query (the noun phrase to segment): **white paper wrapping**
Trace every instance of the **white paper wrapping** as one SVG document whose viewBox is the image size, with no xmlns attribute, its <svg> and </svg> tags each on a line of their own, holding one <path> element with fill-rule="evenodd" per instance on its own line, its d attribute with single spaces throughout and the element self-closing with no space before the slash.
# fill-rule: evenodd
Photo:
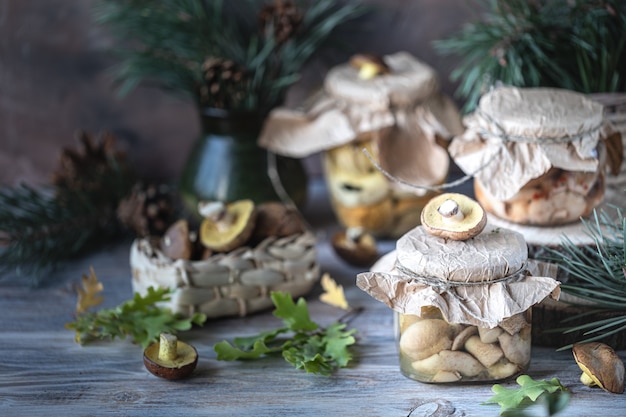
<svg viewBox="0 0 626 417">
<path fill-rule="evenodd" d="M 331 69 L 326 78 L 324 91 L 313 98 L 306 108 L 294 110 L 279 107 L 271 112 L 267 119 L 258 144 L 278 154 L 299 158 L 355 141 L 364 133 L 386 130 L 385 134 L 380 135 L 376 145 L 380 152 L 377 156 L 379 164 L 391 174 L 408 182 L 418 185 L 432 186 L 445 179 L 449 166 L 448 152 L 436 143 L 436 138 L 450 139 L 464 131 L 459 113 L 453 101 L 439 93 L 438 82 L 434 70 L 408 54 L 401 52 L 383 57 L 391 69 L 391 73 L 368 80 L 359 79 L 357 69 L 345 64 Z"/>
<path fill-rule="evenodd" d="M 398 240 L 397 249 L 384 257 L 374 265 L 371 272 L 357 274 L 357 286 L 398 313 L 420 315 L 422 307 L 432 306 L 437 307 L 448 322 L 475 325 L 480 327 L 493 328 L 507 318 L 525 311 L 549 296 L 558 300 L 560 283 L 552 278 L 556 273 L 555 266 L 527 260 L 527 250 L 519 233 L 504 229 L 487 228 L 478 236 L 467 241 L 451 241 L 428 235 L 421 227 L 417 227 Z M 441 285 L 426 285 L 423 278 L 428 282 L 436 282 Z M 459 281 L 471 285 L 458 285 Z M 408 275 L 406 269 L 412 271 Z M 500 280 L 509 276 L 508 280 Z"/>
<path fill-rule="evenodd" d="M 449 148 L 450 155 L 465 173 L 472 174 L 495 198 L 505 201 L 513 197 L 529 181 L 544 174 L 553 167 L 571 171 L 597 171 L 599 161 L 596 148 L 600 139 L 612 134 L 611 124 L 604 121 L 602 106 L 583 95 L 566 90 L 545 88 L 522 89 L 511 87 L 500 87 L 482 97 L 476 111 L 464 119 L 466 130 L 463 134 L 454 138 Z"/>
</svg>

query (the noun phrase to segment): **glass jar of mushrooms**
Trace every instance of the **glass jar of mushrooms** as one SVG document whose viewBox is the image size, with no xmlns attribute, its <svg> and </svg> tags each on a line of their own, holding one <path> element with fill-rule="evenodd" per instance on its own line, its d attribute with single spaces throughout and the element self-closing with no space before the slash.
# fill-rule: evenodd
<svg viewBox="0 0 626 417">
<path fill-rule="evenodd" d="M 454 102 L 441 92 L 437 75 L 434 69 L 404 51 L 381 57 L 359 54 L 346 63 L 331 68 L 325 78 L 323 91 L 311 98 L 302 109 L 276 109 L 269 115 L 258 143 L 276 153 L 293 157 L 307 156 L 315 152 L 321 152 L 322 166 L 333 210 L 340 224 L 346 228 L 360 228 L 373 235 L 397 238 L 418 224 L 421 209 L 432 196 L 440 193 L 435 189 L 447 179 L 449 168 L 449 156 L 446 149 L 449 139 L 463 132 L 461 116 Z M 404 186 L 384 175 L 382 170 L 394 177 L 422 187 L 416 189 Z M 383 170 L 377 169 L 373 161 Z"/>
<path fill-rule="evenodd" d="M 476 198 L 487 211 L 498 219 L 517 224 L 539 226 L 557 226 L 575 222 L 601 204 L 605 195 L 605 179 L 608 161 L 612 172 L 618 173 L 623 157 L 620 135 L 603 116 L 603 106 L 584 95 L 563 89 L 499 87 L 482 96 L 476 110 L 465 118 L 466 131 L 452 140 L 448 151 L 456 163 L 464 172 L 474 174 L 474 189 Z"/>
<path fill-rule="evenodd" d="M 555 272 L 553 266 L 528 259 L 527 245 L 522 235 L 512 230 L 487 226 L 485 212 L 477 202 L 461 194 L 446 193 L 431 199 L 420 215 L 422 223 L 397 240 L 396 250 L 385 256 L 368 272 L 357 275 L 357 286 L 395 310 L 396 336 L 400 360 L 400 370 L 406 376 L 417 381 L 431 383 L 456 383 L 497 381 L 512 378 L 526 371 L 530 363 L 531 353 L 531 307 L 547 297 L 559 298 L 559 283 L 552 278 Z"/>
</svg>

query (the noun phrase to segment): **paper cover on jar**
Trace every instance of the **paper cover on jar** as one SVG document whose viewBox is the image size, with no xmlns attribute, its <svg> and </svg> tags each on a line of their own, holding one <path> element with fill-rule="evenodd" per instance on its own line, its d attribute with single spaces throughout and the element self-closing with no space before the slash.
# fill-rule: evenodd
<svg viewBox="0 0 626 417">
<path fill-rule="evenodd" d="M 559 282 L 553 279 L 557 269 L 552 265 L 528 260 L 526 243 L 520 234 L 507 229 L 488 227 L 481 234 L 467 241 L 452 241 L 430 235 L 421 227 L 415 228 L 398 240 L 396 250 L 385 256 L 372 268 L 372 272 L 357 274 L 357 286 L 398 313 L 420 315 L 422 307 L 433 306 L 439 308 L 444 318 L 451 323 L 469 324 L 489 328 L 495 327 L 505 319 L 519 313 L 524 312 L 547 297 L 558 299 L 560 291 Z"/>
<path fill-rule="evenodd" d="M 463 131 L 460 115 L 453 101 L 440 93 L 437 78 L 433 69 L 406 53 L 401 52 L 383 57 L 392 72 L 368 80 L 360 79 L 356 68 L 346 64 L 332 68 L 326 77 L 324 91 L 313 98 L 305 108 L 295 110 L 279 108 L 271 112 L 267 119 L 258 144 L 278 154 L 293 157 L 301 157 L 359 140 L 359 136 L 374 131 L 382 131 L 376 142 L 378 163 L 391 174 L 406 181 L 430 186 L 443 180 L 447 174 L 450 159 L 445 149 L 435 142 L 438 137 L 447 140 Z"/>
<path fill-rule="evenodd" d="M 509 200 L 529 181 L 544 174 L 553 167 L 567 170 L 592 172 L 597 170 L 599 161 L 597 150 L 598 142 L 614 133 L 610 123 L 604 120 L 602 106 L 581 94 L 561 89 L 500 87 L 493 90 L 482 97 L 475 112 L 465 117 L 466 132 L 452 140 L 449 149 L 450 155 L 463 171 L 470 173 L 498 200 Z"/>
</svg>

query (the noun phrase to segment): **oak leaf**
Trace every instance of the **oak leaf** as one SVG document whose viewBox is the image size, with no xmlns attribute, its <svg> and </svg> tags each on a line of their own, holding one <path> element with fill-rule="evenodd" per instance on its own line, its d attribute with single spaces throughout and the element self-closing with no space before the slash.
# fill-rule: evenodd
<svg viewBox="0 0 626 417">
<path fill-rule="evenodd" d="M 320 295 L 320 301 L 333 306 L 338 307 L 344 310 L 349 310 L 350 307 L 345 297 L 344 291 L 342 286 L 332 279 L 328 273 L 324 273 L 321 279 L 321 285 L 325 292 Z"/>
<path fill-rule="evenodd" d="M 82 279 L 82 288 L 77 288 L 78 295 L 76 309 L 76 313 L 84 313 L 91 307 L 101 304 L 103 300 L 103 296 L 99 295 L 103 290 L 103 284 L 98 279 L 92 266 L 91 268 L 89 276 L 83 274 Z"/>
</svg>

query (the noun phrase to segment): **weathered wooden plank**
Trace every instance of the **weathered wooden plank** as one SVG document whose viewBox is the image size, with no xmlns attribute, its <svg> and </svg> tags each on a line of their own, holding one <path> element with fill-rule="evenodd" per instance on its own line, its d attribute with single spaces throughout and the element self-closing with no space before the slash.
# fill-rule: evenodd
<svg viewBox="0 0 626 417">
<path fill-rule="evenodd" d="M 358 330 L 353 363 L 329 378 L 306 374 L 293 368 L 280 358 L 243 362 L 217 362 L 212 346 L 217 342 L 277 327 L 281 322 L 268 311 L 247 317 L 215 320 L 184 334 L 184 338 L 198 349 L 200 357 L 198 367 L 190 379 L 177 382 L 165 381 L 151 375 L 143 368 L 141 348 L 127 341 L 101 342 L 82 347 L 74 342 L 72 332 L 63 328 L 64 323 L 71 320 L 76 298 L 73 286 L 92 264 L 105 286 L 105 305 L 110 307 L 130 298 L 130 270 L 128 266 L 128 244 L 124 244 L 71 264 L 62 272 L 64 279 L 46 288 L 0 286 L 0 416 L 179 416 L 289 416 L 296 415 L 325 416 L 496 416 L 499 407 L 480 405 L 491 396 L 491 384 L 457 385 L 434 385 L 415 382 L 400 375 L 394 337 L 392 312 L 355 287 L 354 278 L 359 270 L 340 263 L 328 245 L 328 237 L 335 225 L 322 217 L 312 219 L 319 231 L 319 256 L 322 267 L 344 286 L 350 305 L 364 308 L 348 325 Z M 564 416 L 626 415 L 626 396 L 610 394 L 583 386 L 578 380 L 580 372 L 570 353 L 535 346 L 528 375 L 539 379 L 557 377 L 572 390 L 572 400 Z M 324 326 L 336 320 L 344 313 L 317 300 L 321 289 L 316 286 L 307 298 L 312 318 Z M 384 242 L 385 251 L 393 248 L 393 242 Z M 328 213 L 323 205 L 320 213 Z"/>
</svg>

